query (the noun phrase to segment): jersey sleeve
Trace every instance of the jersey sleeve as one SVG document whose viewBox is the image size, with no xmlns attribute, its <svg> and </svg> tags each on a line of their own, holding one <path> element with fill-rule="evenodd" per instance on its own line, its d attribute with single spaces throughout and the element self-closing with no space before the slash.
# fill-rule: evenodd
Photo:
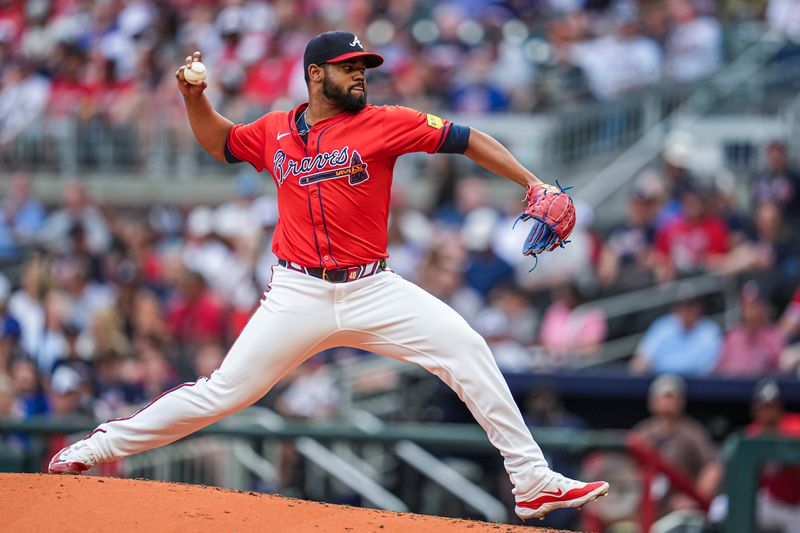
<svg viewBox="0 0 800 533">
<path fill-rule="evenodd" d="M 259 172 L 265 169 L 266 165 L 264 160 L 265 154 L 265 147 L 267 136 L 268 115 L 265 115 L 252 123 L 235 125 L 229 130 L 225 148 L 226 154 L 226 158 L 229 163 L 243 162 L 248 162 Z"/>
<path fill-rule="evenodd" d="M 423 113 L 403 106 L 385 106 L 382 124 L 382 135 L 386 151 L 393 156 L 416 152 L 434 153 L 439 151 L 446 139 L 452 126 L 451 122 L 434 115 Z"/>
</svg>

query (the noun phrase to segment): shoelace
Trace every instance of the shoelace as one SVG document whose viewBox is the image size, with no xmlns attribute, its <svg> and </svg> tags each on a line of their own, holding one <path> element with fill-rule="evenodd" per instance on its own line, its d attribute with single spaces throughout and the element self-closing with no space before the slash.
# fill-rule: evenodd
<svg viewBox="0 0 800 533">
<path fill-rule="evenodd" d="M 567 477 L 555 471 L 548 483 L 548 485 L 553 484 L 575 486 L 580 485 L 580 482 Z"/>
<path fill-rule="evenodd" d="M 77 457 L 80 462 L 89 463 L 94 464 L 94 459 L 93 454 L 86 444 L 81 442 L 74 446 L 67 449 L 65 453 L 66 458 L 65 461 L 68 460 L 73 459 Z"/>
</svg>

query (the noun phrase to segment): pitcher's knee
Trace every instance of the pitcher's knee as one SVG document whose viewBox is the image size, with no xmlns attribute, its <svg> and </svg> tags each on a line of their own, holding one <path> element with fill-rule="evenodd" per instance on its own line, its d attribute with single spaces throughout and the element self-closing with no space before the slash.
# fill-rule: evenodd
<svg viewBox="0 0 800 533">
<path fill-rule="evenodd" d="M 451 337 L 446 337 L 449 343 L 452 342 L 452 347 L 471 356 L 476 356 L 487 355 L 491 357 L 491 352 L 487 343 L 483 337 L 474 330 L 470 329 L 461 331 Z"/>
<path fill-rule="evenodd" d="M 248 392 L 242 384 L 238 387 L 230 383 L 222 376 L 216 373 L 209 379 L 201 378 L 204 382 L 201 386 L 199 379 L 197 384 L 201 387 L 199 392 L 206 401 L 206 406 L 207 414 L 213 416 L 223 416 L 239 410 L 249 405 L 253 402 L 253 394 L 248 394 Z"/>
</svg>

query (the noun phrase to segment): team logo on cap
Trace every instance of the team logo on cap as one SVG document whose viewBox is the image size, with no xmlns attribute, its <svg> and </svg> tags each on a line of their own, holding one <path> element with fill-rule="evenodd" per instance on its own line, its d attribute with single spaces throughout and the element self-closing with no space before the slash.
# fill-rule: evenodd
<svg viewBox="0 0 800 533">
<path fill-rule="evenodd" d="M 361 45 L 360 41 L 357 36 L 354 35 L 354 41 L 348 44 L 352 47 L 354 47 L 358 46 L 359 48 L 363 48 L 362 43 Z"/>
</svg>

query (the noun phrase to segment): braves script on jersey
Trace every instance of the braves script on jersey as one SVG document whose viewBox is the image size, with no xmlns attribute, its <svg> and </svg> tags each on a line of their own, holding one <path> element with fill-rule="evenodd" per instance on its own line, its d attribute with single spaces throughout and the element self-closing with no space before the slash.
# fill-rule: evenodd
<svg viewBox="0 0 800 533">
<path fill-rule="evenodd" d="M 273 240 L 273 251 L 278 257 L 306 266 L 337 268 L 368 263 L 386 257 L 388 213 L 393 169 L 398 156 L 413 152 L 437 152 L 443 147 L 452 124 L 435 116 L 398 106 L 369 106 L 357 113 L 344 112 L 313 124 L 305 144 L 297 131 L 296 118 L 308 104 L 304 104 L 289 112 L 272 112 L 249 124 L 233 126 L 228 138 L 228 150 L 238 160 L 249 162 L 259 171 L 266 169 L 272 176 L 278 188 L 279 219 Z"/>
</svg>

